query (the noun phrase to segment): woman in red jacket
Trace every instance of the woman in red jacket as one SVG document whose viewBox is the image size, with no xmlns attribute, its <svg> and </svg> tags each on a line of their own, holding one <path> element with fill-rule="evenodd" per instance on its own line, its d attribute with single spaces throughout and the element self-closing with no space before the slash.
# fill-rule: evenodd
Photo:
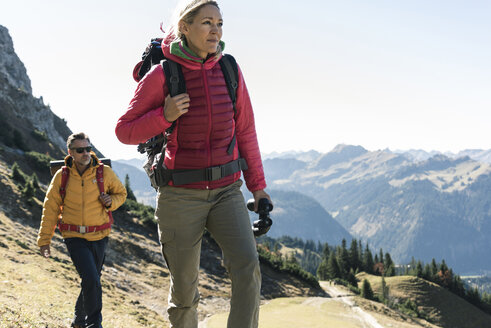
<svg viewBox="0 0 491 328">
<path fill-rule="evenodd" d="M 223 19 L 216 1 L 193 0 L 180 12 L 178 21 L 163 40 L 162 47 L 165 57 L 181 65 L 188 92 L 171 97 L 162 65 L 155 65 L 140 82 L 127 111 L 117 122 L 116 134 L 120 141 L 127 144 L 137 144 L 163 132 L 175 123 L 166 148 L 164 166 L 170 170 L 199 170 L 226 166 L 242 157 L 247 164 L 244 174 L 247 187 L 254 195 L 256 207 L 259 199 L 271 197 L 264 191 L 266 186 L 254 122 L 252 107 L 243 77 L 239 67 L 235 113 L 219 63 L 225 45 L 221 39 Z M 198 280 L 201 239 L 205 228 L 211 233 L 223 251 L 224 262 L 232 281 L 232 293 L 228 327 L 257 327 L 261 279 L 257 252 L 249 218 L 241 190 L 240 169 L 231 172 L 218 169 L 218 176 L 213 174 L 208 178 L 188 180 L 182 185 L 172 180 L 166 185 L 158 188 L 156 215 L 158 219 L 160 240 L 163 254 L 171 275 L 171 283 L 168 312 L 171 327 L 197 327 L 197 306 L 199 301 Z M 227 149 L 236 142 L 232 150 Z"/>
</svg>

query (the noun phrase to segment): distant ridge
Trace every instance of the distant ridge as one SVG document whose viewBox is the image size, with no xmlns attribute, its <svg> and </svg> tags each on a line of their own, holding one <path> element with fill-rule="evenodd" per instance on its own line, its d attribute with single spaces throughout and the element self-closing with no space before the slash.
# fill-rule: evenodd
<svg viewBox="0 0 491 328">
<path fill-rule="evenodd" d="M 264 164 L 269 188 L 299 192 L 315 199 L 354 237 L 368 242 L 375 249 L 382 248 L 392 254 L 396 263 L 408 263 L 413 256 L 427 262 L 444 259 L 460 274 L 473 274 L 491 271 L 491 254 L 485 250 L 491 249 L 491 214 L 488 210 L 491 206 L 491 165 L 483 161 L 475 160 L 471 156 L 484 159 L 488 151 L 480 150 L 466 151 L 452 157 L 438 152 L 429 157 L 418 151 L 421 161 L 408 153 L 400 153 L 387 150 L 368 151 L 360 146 L 339 145 L 327 154 L 322 154 L 315 160 L 304 164 L 291 158 L 286 159 L 280 157 L 265 159 Z"/>
</svg>

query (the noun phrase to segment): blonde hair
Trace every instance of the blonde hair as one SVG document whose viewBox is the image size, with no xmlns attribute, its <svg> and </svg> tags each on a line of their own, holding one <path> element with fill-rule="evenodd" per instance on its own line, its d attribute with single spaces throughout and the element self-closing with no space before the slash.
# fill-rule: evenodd
<svg viewBox="0 0 491 328">
<path fill-rule="evenodd" d="M 180 23 L 183 22 L 187 24 L 192 24 L 194 20 L 199 12 L 204 6 L 209 5 L 215 6 L 219 11 L 220 9 L 217 1 L 211 0 L 192 0 L 186 2 L 180 7 L 177 8 L 174 14 L 174 21 L 169 31 L 170 33 L 174 33 L 174 41 L 179 41 L 181 40 L 186 41 L 185 35 L 180 31 Z M 217 49 L 216 56 L 220 55 L 222 51 L 220 44 Z"/>
</svg>

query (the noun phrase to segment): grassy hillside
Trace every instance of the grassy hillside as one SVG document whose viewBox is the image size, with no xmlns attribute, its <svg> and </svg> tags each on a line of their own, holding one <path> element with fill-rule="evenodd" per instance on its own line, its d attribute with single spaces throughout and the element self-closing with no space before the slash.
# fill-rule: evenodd
<svg viewBox="0 0 491 328">
<path fill-rule="evenodd" d="M 417 311 L 421 317 L 439 326 L 447 328 L 481 328 L 491 327 L 491 316 L 483 312 L 468 302 L 445 289 L 435 284 L 414 276 L 397 276 L 384 278 L 389 289 L 389 301 L 400 305 L 408 300 L 417 305 Z M 359 287 L 365 278 L 369 281 L 375 293 L 381 295 L 382 291 L 382 282 L 381 277 L 361 273 L 356 276 L 360 281 Z"/>
</svg>

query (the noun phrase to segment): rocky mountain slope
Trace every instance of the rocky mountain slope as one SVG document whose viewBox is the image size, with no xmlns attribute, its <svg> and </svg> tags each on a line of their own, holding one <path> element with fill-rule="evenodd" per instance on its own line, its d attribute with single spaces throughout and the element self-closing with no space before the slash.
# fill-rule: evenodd
<svg viewBox="0 0 491 328">
<path fill-rule="evenodd" d="M 444 259 L 460 273 L 479 272 L 491 269 L 491 257 L 487 251 L 491 246 L 491 241 L 488 237 L 491 232 L 491 200 L 489 196 L 491 189 L 491 165 L 467 157 L 453 158 L 438 154 L 424 161 L 415 161 L 402 154 L 398 154 L 387 151 L 368 151 L 358 146 L 342 145 L 310 162 L 278 158 L 266 160 L 264 164 L 270 187 L 275 189 L 290 190 L 303 193 L 315 199 L 352 235 L 367 241 L 376 249 L 381 248 L 391 253 L 397 263 L 409 262 L 412 256 L 427 262 L 433 259 Z"/>
<path fill-rule="evenodd" d="M 32 96 L 32 92 L 30 80 L 27 75 L 25 67 L 16 54 L 13 47 L 13 42 L 6 28 L 0 25 L 0 107 L 2 108 L 0 120 L 0 135 L 4 141 L 11 139 L 14 143 L 15 139 L 14 133 L 27 139 L 31 132 L 35 130 L 44 132 L 47 137 L 53 144 L 62 149 L 66 149 L 66 139 L 69 134 L 69 130 L 66 125 L 65 121 L 61 119 L 52 112 L 49 107 L 44 104 L 42 98 L 36 98 Z"/>
</svg>

